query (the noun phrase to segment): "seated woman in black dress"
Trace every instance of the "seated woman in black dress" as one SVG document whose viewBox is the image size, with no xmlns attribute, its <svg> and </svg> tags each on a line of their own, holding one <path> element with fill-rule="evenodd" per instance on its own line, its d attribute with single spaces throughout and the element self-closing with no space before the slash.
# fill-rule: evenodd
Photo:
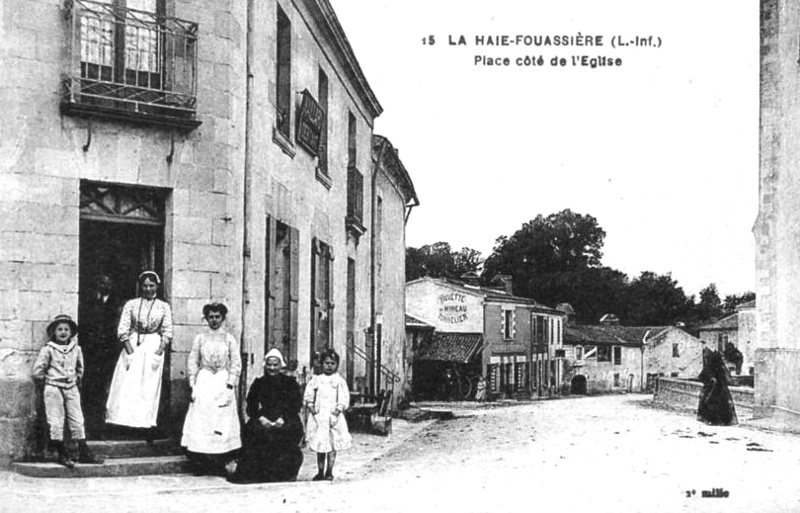
<svg viewBox="0 0 800 513">
<path fill-rule="evenodd" d="M 299 414 L 302 403 L 300 388 L 296 380 L 281 373 L 281 369 L 286 366 L 283 357 L 277 349 L 271 349 L 265 357 L 264 376 L 253 381 L 246 399 L 246 411 L 248 419 L 243 432 L 243 445 L 240 458 L 235 471 L 229 479 L 231 482 L 240 483 L 295 481 L 304 457 L 299 446 L 303 436 L 303 430 Z"/>
</svg>

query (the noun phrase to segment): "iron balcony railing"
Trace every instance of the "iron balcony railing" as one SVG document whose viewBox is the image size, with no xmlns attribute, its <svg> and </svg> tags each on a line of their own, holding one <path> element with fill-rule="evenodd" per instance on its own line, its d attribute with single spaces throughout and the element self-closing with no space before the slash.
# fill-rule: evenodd
<svg viewBox="0 0 800 513">
<path fill-rule="evenodd" d="M 67 0 L 66 11 L 71 24 L 70 63 L 65 82 L 65 92 L 62 104 L 69 113 L 80 114 L 100 113 L 113 117 L 133 118 L 140 121 L 170 124 L 194 128 L 201 123 L 196 122 L 197 57 L 197 24 L 157 13 L 120 7 L 120 2 L 113 0 Z"/>
</svg>

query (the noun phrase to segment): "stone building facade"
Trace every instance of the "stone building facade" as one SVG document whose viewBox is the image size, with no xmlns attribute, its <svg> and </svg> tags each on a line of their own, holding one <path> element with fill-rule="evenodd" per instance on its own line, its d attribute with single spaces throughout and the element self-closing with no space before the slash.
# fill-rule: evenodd
<svg viewBox="0 0 800 513">
<path fill-rule="evenodd" d="M 720 352 L 724 352 L 727 343 L 731 344 L 741 352 L 742 356 L 741 374 L 750 375 L 754 374 L 753 354 L 756 337 L 755 308 L 756 302 L 753 300 L 738 306 L 735 313 L 716 322 L 697 328 L 698 336 L 704 343 Z"/>
<path fill-rule="evenodd" d="M 652 392 L 658 377 L 695 378 L 701 371 L 703 342 L 682 330 L 674 327 L 634 327 L 615 325 L 571 325 L 566 327 L 564 338 L 569 381 L 572 393 Z"/>
<path fill-rule="evenodd" d="M 407 173 L 399 178 L 384 169 L 374 174 L 373 123 L 381 110 L 328 1 L 238 0 L 185 2 L 175 0 L 20 0 L 4 5 L 2 23 L 4 79 L 0 87 L 5 122 L 0 127 L 0 178 L 7 193 L 0 199 L 0 264 L 8 277 L 0 287 L 0 460 L 23 458 L 31 451 L 36 398 L 30 376 L 32 361 L 45 340 L 44 327 L 53 316 L 63 312 L 81 320 L 83 306 L 100 274 L 111 276 L 122 300 L 136 296 L 136 277 L 142 269 L 154 269 L 164 276 L 161 294 L 172 305 L 175 327 L 165 379 L 159 426 L 166 435 L 179 431 L 187 405 L 186 359 L 193 337 L 203 325 L 202 305 L 214 300 L 229 306 L 227 328 L 240 340 L 244 366 L 241 392 L 261 373 L 264 352 L 278 346 L 297 365 L 298 380 L 310 377 L 315 353 L 332 346 L 343 356 L 340 371 L 354 387 L 377 390 L 375 334 L 381 332 L 379 312 L 403 311 L 404 287 L 395 284 L 404 270 L 404 221 L 416 198 Z M 381 236 L 393 244 L 375 264 L 373 195 L 378 194 L 384 204 Z M 402 316 L 383 331 L 385 341 L 405 340 Z M 102 425 L 88 435 L 99 436 Z"/>
<path fill-rule="evenodd" d="M 780 417 L 794 425 L 800 423 L 800 342 L 796 334 L 800 331 L 800 219 L 800 184 L 795 177 L 800 161 L 800 107 L 796 100 L 800 79 L 798 72 L 798 56 L 800 52 L 800 4 L 794 0 L 763 0 L 761 4 L 761 61 L 759 212 L 753 230 L 756 243 L 756 297 L 755 386 L 754 415 L 758 417 Z"/>
<path fill-rule="evenodd" d="M 426 360 L 446 364 L 462 364 L 468 367 L 465 371 L 486 376 L 488 392 L 496 396 L 529 396 L 533 393 L 559 389 L 563 376 L 563 362 L 558 355 L 562 348 L 564 314 L 531 299 L 511 295 L 510 281 L 504 289 L 486 287 L 460 282 L 425 277 L 409 282 L 406 287 L 406 310 L 408 314 L 434 327 L 436 332 L 428 343 L 460 347 L 439 348 L 435 347 L 422 348 Z M 460 336 L 473 333 L 478 338 Z"/>
</svg>

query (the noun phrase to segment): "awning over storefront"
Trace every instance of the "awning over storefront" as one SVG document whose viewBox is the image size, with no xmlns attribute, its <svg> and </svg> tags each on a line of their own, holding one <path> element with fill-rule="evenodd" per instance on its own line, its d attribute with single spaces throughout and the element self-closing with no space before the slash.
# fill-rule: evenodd
<svg viewBox="0 0 800 513">
<path fill-rule="evenodd" d="M 422 361 L 440 361 L 462 363 L 466 364 L 483 345 L 483 333 L 470 333 L 436 332 L 431 338 L 421 344 L 416 355 L 416 359 Z"/>
</svg>

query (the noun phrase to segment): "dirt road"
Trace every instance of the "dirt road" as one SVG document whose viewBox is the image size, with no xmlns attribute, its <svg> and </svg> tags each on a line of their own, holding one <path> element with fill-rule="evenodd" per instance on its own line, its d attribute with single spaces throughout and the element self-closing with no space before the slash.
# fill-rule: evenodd
<svg viewBox="0 0 800 513">
<path fill-rule="evenodd" d="M 800 437 L 739 427 L 710 427 L 696 421 L 693 417 L 647 407 L 648 396 L 608 396 L 536 402 L 513 407 L 459 410 L 456 419 L 434 424 L 386 455 L 338 478 L 334 483 L 302 482 L 278 485 L 231 486 L 221 481 L 217 485 L 197 488 L 190 477 L 184 478 L 185 488 L 137 495 L 136 482 L 132 480 L 128 492 L 68 499 L 42 496 L 36 506 L 50 505 L 49 512 L 89 511 L 114 505 L 114 513 L 126 511 L 225 511 L 294 512 L 387 511 L 408 512 L 443 511 L 478 512 L 534 511 L 651 512 L 697 511 L 800 512 Z M 28 507 L 26 513 L 38 512 L 39 507 Z"/>
</svg>

